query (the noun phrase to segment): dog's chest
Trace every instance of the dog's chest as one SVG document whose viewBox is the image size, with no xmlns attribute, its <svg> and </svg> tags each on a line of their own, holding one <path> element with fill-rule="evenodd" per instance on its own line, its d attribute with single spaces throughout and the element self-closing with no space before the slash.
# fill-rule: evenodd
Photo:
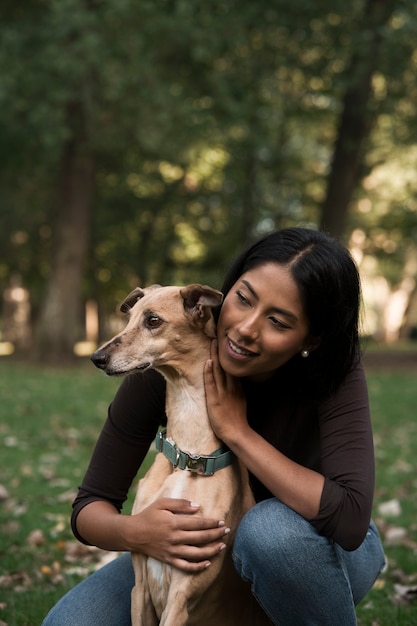
<svg viewBox="0 0 417 626">
<path fill-rule="evenodd" d="M 183 498 L 190 499 L 195 486 L 197 490 L 197 484 L 199 481 L 196 475 L 187 471 L 176 469 L 166 480 L 162 489 L 164 497 L 177 498 Z"/>
<path fill-rule="evenodd" d="M 163 498 L 186 499 L 190 501 L 196 501 L 200 502 L 202 496 L 203 488 L 213 477 L 202 477 L 192 472 L 178 469 L 172 471 L 172 467 L 162 455 L 158 454 L 154 463 L 146 475 L 140 480 L 133 508 L 133 514 L 137 513 L 159 498 Z M 168 468 L 169 474 L 165 474 Z"/>
<path fill-rule="evenodd" d="M 161 611 L 166 604 L 166 600 L 171 582 L 172 572 L 172 568 L 168 565 L 148 556 L 146 566 L 148 583 L 152 598 L 152 602 L 155 608 L 161 607 Z"/>
</svg>

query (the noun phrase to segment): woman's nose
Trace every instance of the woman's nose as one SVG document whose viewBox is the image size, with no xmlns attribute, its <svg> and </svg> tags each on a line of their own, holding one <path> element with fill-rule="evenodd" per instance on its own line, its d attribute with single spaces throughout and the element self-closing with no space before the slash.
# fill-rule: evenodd
<svg viewBox="0 0 417 626">
<path fill-rule="evenodd" d="M 243 317 L 237 325 L 237 330 L 242 338 L 248 338 L 253 339 L 257 336 L 258 332 L 256 316 L 252 315 L 248 315 Z"/>
</svg>

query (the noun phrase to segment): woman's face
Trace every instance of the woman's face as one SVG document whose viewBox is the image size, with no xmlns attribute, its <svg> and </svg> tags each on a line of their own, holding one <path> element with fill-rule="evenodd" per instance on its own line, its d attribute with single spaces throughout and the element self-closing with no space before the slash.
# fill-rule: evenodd
<svg viewBox="0 0 417 626">
<path fill-rule="evenodd" d="M 239 377 L 246 377 L 256 380 L 264 380 L 273 375 L 274 371 L 304 349 L 311 350 L 313 346 L 310 340 L 308 324 L 297 285 L 286 267 L 270 261 L 243 274 L 233 286 L 227 295 L 222 306 L 217 328 L 219 360 L 222 367 L 227 373 Z"/>
</svg>

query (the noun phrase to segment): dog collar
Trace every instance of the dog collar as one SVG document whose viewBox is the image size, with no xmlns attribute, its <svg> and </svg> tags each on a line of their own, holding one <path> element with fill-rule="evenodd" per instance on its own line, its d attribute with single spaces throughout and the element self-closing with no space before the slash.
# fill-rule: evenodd
<svg viewBox="0 0 417 626">
<path fill-rule="evenodd" d="M 162 452 L 167 459 L 171 462 L 174 468 L 195 472 L 201 475 L 209 476 L 213 475 L 216 471 L 224 468 L 233 463 L 236 457 L 232 451 L 226 447 L 221 447 L 214 451 L 209 455 L 198 455 L 180 450 L 172 440 L 166 437 L 166 430 L 162 430 L 156 435 L 155 444 L 157 451 Z"/>
</svg>

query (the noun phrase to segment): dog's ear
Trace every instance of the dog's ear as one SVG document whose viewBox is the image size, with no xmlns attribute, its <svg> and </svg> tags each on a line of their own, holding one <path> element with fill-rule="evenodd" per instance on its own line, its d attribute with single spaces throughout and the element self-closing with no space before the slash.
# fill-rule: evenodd
<svg viewBox="0 0 417 626">
<path fill-rule="evenodd" d="M 137 301 L 144 296 L 144 292 L 141 288 L 137 287 L 128 295 L 120 306 L 120 311 L 123 313 L 128 313 Z"/>
<path fill-rule="evenodd" d="M 180 294 L 183 299 L 185 312 L 190 315 L 194 324 L 199 328 L 205 328 L 205 332 L 210 336 L 215 337 L 214 321 L 211 309 L 220 305 L 223 299 L 223 294 L 219 291 L 205 285 L 196 284 L 192 284 L 180 290 Z M 214 322 L 209 326 L 205 327 L 209 321 Z"/>
</svg>

